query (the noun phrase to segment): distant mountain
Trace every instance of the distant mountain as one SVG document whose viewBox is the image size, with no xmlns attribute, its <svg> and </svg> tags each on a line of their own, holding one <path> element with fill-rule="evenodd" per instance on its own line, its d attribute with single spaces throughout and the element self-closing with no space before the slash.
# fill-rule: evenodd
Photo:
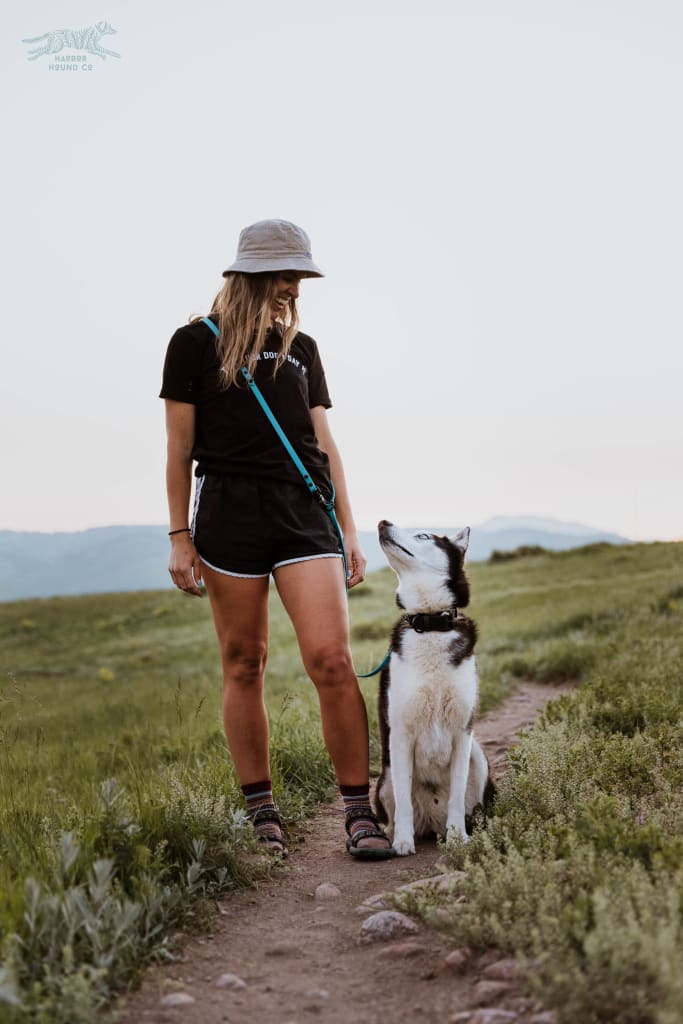
<svg viewBox="0 0 683 1024">
<path fill-rule="evenodd" d="M 473 528 L 468 556 L 470 560 L 480 560 L 487 559 L 493 550 L 508 551 L 523 545 L 527 546 L 538 545 L 550 550 L 566 550 L 600 542 L 615 544 L 630 543 L 629 539 L 617 534 L 581 524 L 539 517 L 510 517 L 500 516 Z"/>
<path fill-rule="evenodd" d="M 167 570 L 169 544 L 166 528 L 159 526 L 111 526 L 70 533 L 31 533 L 0 531 L 0 601 L 20 598 L 164 588 L 171 583 Z"/>
<path fill-rule="evenodd" d="M 49 533 L 0 531 L 0 600 L 5 601 L 27 598 L 91 593 L 161 589 L 172 586 L 167 570 L 169 546 L 166 528 L 161 526 L 111 526 L 70 533 Z M 582 525 L 532 517 L 498 517 L 472 529 L 468 561 L 486 560 L 493 550 L 510 551 L 522 545 L 539 545 L 550 550 L 563 550 L 603 541 L 615 544 L 628 543 L 626 538 Z M 368 560 L 368 571 L 374 571 L 387 566 L 374 532 L 361 532 L 361 541 Z M 448 528 L 431 528 L 438 533 L 448 532 Z"/>
<path fill-rule="evenodd" d="M 478 526 L 476 530 L 489 532 L 513 529 L 538 530 L 555 534 L 565 534 L 575 537 L 594 536 L 598 532 L 595 528 L 572 522 L 566 522 L 548 518 L 531 516 L 525 517 L 499 516 L 490 519 Z M 605 534 L 601 536 L 614 538 L 615 543 L 623 542 L 623 538 L 619 538 L 617 534 Z"/>
</svg>

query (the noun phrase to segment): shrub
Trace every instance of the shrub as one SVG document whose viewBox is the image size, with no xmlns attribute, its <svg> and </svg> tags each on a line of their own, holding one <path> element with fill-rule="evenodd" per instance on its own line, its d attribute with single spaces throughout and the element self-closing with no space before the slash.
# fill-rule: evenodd
<svg viewBox="0 0 683 1024">
<path fill-rule="evenodd" d="M 488 560 L 492 564 L 541 555 L 546 555 L 551 553 L 549 550 L 539 545 L 521 545 L 512 550 L 502 550 L 494 549 L 491 553 Z"/>
<path fill-rule="evenodd" d="M 9 926 L 3 945 L 0 973 L 0 1021 L 42 1020 L 51 1024 L 86 1024 L 100 1018 L 113 993 L 139 975 L 146 961 L 170 956 L 167 936 L 178 924 L 203 920 L 208 899 L 267 876 L 273 864 L 261 855 L 242 805 L 242 794 L 224 748 L 211 740 L 202 754 L 157 765 L 152 771 L 129 764 L 125 779 L 103 779 L 90 807 L 52 807 L 52 818 L 23 811 L 25 839 L 31 838 L 38 875 L 26 877 L 21 900 L 3 910 Z M 287 699 L 276 718 L 272 732 L 274 779 L 283 816 L 290 825 L 299 820 L 329 791 L 333 776 L 317 723 Z M 59 822 L 70 822 L 71 831 L 60 830 Z M 15 830 L 11 841 L 21 846 Z"/>
<path fill-rule="evenodd" d="M 500 664 L 500 669 L 503 673 L 507 672 L 518 678 L 525 678 L 544 683 L 581 679 L 594 662 L 595 658 L 593 650 L 588 643 L 572 643 L 568 641 L 554 641 L 539 645 L 526 654 L 515 654 L 503 659 Z"/>
<path fill-rule="evenodd" d="M 550 705 L 537 724 L 509 754 L 507 772 L 499 784 L 493 817 L 477 826 L 468 844 L 450 837 L 445 849 L 450 866 L 466 872 L 453 897 L 437 892 L 413 894 L 398 901 L 479 951 L 493 946 L 523 961 L 530 989 L 567 1024 L 583 1021 L 608 1024 L 677 1024 L 683 1017 L 683 900 L 683 695 L 680 671 L 683 654 L 677 613 L 683 590 L 678 581 L 683 547 L 655 546 L 645 551 L 643 547 L 583 550 L 554 559 L 555 572 L 583 565 L 579 589 L 563 585 L 561 601 L 553 602 L 552 585 L 542 578 L 543 613 L 532 610 L 526 587 L 517 578 L 506 599 L 524 606 L 507 612 L 511 627 L 487 647 L 482 666 L 505 677 L 552 681 L 560 676 L 582 678 L 582 687 Z M 624 573 L 624 585 L 615 591 L 614 580 Z"/>
</svg>

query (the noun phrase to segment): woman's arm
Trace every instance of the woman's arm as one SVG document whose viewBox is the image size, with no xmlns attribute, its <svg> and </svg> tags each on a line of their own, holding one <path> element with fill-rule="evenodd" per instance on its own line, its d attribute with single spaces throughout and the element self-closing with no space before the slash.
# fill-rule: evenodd
<svg viewBox="0 0 683 1024">
<path fill-rule="evenodd" d="M 170 531 L 181 530 L 189 526 L 188 520 L 192 475 L 192 454 L 195 432 L 195 406 L 189 403 L 165 399 L 166 413 L 167 451 L 166 476 Z M 176 586 L 190 594 L 202 596 L 198 585 L 202 578 L 202 564 L 188 532 L 179 532 L 170 537 L 171 549 L 169 571 Z"/>
<path fill-rule="evenodd" d="M 367 562 L 361 548 L 351 509 L 341 456 L 331 433 L 326 410 L 322 405 L 310 409 L 313 424 L 319 447 L 329 458 L 331 476 L 336 496 L 336 511 L 344 539 L 349 571 L 349 589 L 364 580 Z"/>
</svg>

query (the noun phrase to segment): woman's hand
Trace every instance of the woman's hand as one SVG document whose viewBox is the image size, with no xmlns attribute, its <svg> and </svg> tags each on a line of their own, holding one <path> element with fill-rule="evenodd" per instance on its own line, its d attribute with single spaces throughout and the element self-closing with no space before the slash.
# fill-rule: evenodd
<svg viewBox="0 0 683 1024">
<path fill-rule="evenodd" d="M 365 574 L 367 565 L 367 561 L 361 548 L 357 534 L 353 533 L 345 536 L 344 540 L 346 552 L 349 575 L 348 584 L 349 589 L 362 582 L 365 578 Z"/>
<path fill-rule="evenodd" d="M 202 592 L 198 586 L 202 581 L 202 564 L 189 533 L 184 532 L 171 537 L 171 552 L 169 564 L 169 572 L 176 587 L 191 595 L 202 597 Z"/>
</svg>

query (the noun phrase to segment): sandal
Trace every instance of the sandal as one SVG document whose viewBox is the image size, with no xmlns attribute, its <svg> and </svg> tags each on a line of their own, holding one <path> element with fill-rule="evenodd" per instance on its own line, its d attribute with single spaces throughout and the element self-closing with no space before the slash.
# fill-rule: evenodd
<svg viewBox="0 0 683 1024">
<path fill-rule="evenodd" d="M 266 848 L 269 853 L 287 859 L 288 851 L 284 837 L 281 820 L 274 804 L 261 804 L 250 817 L 251 822 L 255 830 L 258 842 Z"/>
<path fill-rule="evenodd" d="M 347 850 L 354 858 L 368 860 L 379 860 L 393 858 L 396 852 L 391 845 L 389 839 L 380 827 L 376 817 L 370 805 L 360 805 L 347 812 L 345 822 L 346 831 L 349 837 L 346 842 Z M 362 847 L 358 846 L 359 841 L 366 838 L 380 838 L 385 840 L 388 845 L 384 847 Z M 352 831 L 350 826 L 357 821 L 366 822 L 368 827 L 362 827 Z"/>
</svg>

